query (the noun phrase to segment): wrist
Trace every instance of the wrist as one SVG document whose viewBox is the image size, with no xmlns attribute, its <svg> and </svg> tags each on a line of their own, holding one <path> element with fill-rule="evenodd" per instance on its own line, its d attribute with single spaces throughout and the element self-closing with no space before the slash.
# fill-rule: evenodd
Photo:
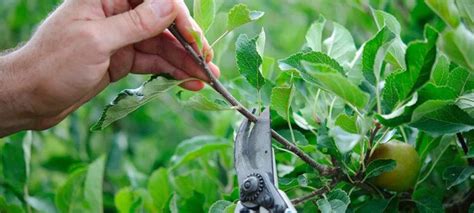
<svg viewBox="0 0 474 213">
<path fill-rule="evenodd" d="M 20 60 L 19 53 L 20 52 L 16 51 L 0 57 L 0 132 L 0 137 L 2 137 L 22 130 L 31 129 L 34 127 L 34 116 L 30 109 L 31 103 L 29 103 L 31 92 L 28 88 L 31 88 L 26 73 L 28 71 L 22 68 L 26 64 Z"/>
</svg>

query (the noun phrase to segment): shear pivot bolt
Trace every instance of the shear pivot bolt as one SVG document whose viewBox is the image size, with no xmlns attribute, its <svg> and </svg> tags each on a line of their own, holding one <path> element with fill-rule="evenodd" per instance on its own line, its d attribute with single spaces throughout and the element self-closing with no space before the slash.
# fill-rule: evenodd
<svg viewBox="0 0 474 213">
<path fill-rule="evenodd" d="M 243 182 L 240 188 L 241 197 L 242 201 L 249 201 L 257 199 L 260 193 L 263 189 L 264 185 L 263 177 L 260 174 L 254 173 L 250 175 L 243 181 Z"/>
</svg>

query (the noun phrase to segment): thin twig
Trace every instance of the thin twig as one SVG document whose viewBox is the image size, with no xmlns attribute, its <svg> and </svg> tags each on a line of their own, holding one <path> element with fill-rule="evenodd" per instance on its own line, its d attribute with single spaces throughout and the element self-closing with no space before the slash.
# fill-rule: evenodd
<svg viewBox="0 0 474 213">
<path fill-rule="evenodd" d="M 290 201 L 293 203 L 293 205 L 297 205 L 305 202 L 315 197 L 323 194 L 329 191 L 331 189 L 328 187 L 323 187 L 321 188 L 316 190 L 312 192 L 311 193 L 298 198 L 296 198 Z"/>
<path fill-rule="evenodd" d="M 376 135 L 381 128 L 382 127 L 380 123 L 376 122 L 375 123 L 375 127 L 371 132 L 370 137 L 368 143 L 368 148 L 364 157 L 364 160 L 362 165 L 361 165 L 364 169 L 364 165 L 367 164 L 370 157 L 371 149 L 373 148 L 374 142 Z"/>
<path fill-rule="evenodd" d="M 186 50 L 205 72 L 209 79 L 208 84 L 215 90 L 225 98 L 231 105 L 251 122 L 257 122 L 257 117 L 248 110 L 236 99 L 233 96 L 220 82 L 214 75 L 207 64 L 202 56 L 196 52 L 193 48 L 185 39 L 179 31 L 174 23 L 167 29 L 176 37 L 176 38 L 183 46 Z M 318 163 L 303 151 L 293 144 L 288 141 L 275 131 L 272 128 L 271 134 L 274 139 L 281 144 L 287 149 L 295 154 L 312 167 L 318 171 L 323 175 L 326 175 L 335 173 L 335 169 L 330 168 L 324 165 Z"/>
<path fill-rule="evenodd" d="M 456 135 L 459 143 L 460 143 L 464 153 L 467 155 L 469 153 L 469 149 L 465 140 L 462 134 L 463 133 L 457 133 Z M 472 158 L 467 158 L 468 162 L 470 166 L 474 166 L 474 159 Z"/>
</svg>

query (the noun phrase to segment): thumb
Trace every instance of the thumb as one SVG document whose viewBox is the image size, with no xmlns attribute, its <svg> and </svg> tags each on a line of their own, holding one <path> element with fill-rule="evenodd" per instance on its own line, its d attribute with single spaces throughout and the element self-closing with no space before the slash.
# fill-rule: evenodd
<svg viewBox="0 0 474 213">
<path fill-rule="evenodd" d="M 177 13 L 177 7 L 174 0 L 145 0 L 144 2 L 132 10 L 100 20 L 98 24 L 100 31 L 103 32 L 104 45 L 107 49 L 112 51 L 120 48 L 155 36 L 163 32 L 175 20 Z"/>
</svg>

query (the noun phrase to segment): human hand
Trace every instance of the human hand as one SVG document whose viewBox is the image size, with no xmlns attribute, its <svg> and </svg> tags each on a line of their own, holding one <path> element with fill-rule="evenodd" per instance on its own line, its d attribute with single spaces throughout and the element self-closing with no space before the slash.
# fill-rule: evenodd
<svg viewBox="0 0 474 213">
<path fill-rule="evenodd" d="M 0 125 L 3 135 L 23 129 L 46 129 L 58 123 L 73 111 L 95 96 L 109 84 L 124 77 L 129 73 L 146 74 L 168 73 L 177 79 L 185 79 L 192 77 L 207 81 L 207 77 L 179 43 L 166 29 L 174 20 L 180 31 L 196 49 L 196 43 L 189 30 L 203 33 L 190 16 L 187 8 L 182 0 L 86 0 L 80 1 L 66 0 L 39 28 L 28 43 L 18 50 L 3 57 L 0 63 L 10 68 L 0 72 L 0 85 L 11 85 L 2 92 L 11 98 L 1 100 L 9 106 L 0 108 L 0 120 L 16 120 L 17 124 Z M 204 86 L 203 82 L 195 80 L 183 83 L 182 87 L 191 90 L 199 90 Z M 213 57 L 207 40 L 203 39 L 203 52 L 209 52 L 206 59 L 209 63 Z M 211 70 L 218 76 L 220 71 L 214 64 L 210 63 Z"/>
</svg>

